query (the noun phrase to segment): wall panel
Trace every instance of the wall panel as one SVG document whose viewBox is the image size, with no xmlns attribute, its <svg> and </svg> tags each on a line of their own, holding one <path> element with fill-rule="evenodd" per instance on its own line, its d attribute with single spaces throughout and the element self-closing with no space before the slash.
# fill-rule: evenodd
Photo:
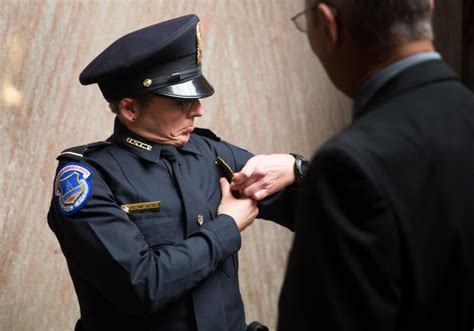
<svg viewBox="0 0 474 331">
<path fill-rule="evenodd" d="M 474 3 L 470 0 L 464 0 L 463 5 L 463 55 L 462 70 L 463 68 L 462 76 L 464 83 L 474 92 Z"/>
<path fill-rule="evenodd" d="M 462 52 L 463 26 L 462 22 L 463 18 L 463 0 L 435 0 L 435 4 L 433 21 L 435 37 L 435 45 L 437 49 L 442 55 L 444 59 L 457 74 L 461 77 L 462 71 Z"/>
</svg>

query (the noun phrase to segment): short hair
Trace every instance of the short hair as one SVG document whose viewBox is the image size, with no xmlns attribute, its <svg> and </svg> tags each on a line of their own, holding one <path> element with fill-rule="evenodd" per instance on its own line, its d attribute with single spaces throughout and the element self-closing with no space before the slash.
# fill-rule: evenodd
<svg viewBox="0 0 474 331">
<path fill-rule="evenodd" d="M 146 93 L 138 96 L 130 97 L 137 100 L 139 104 L 143 106 L 145 103 L 149 101 L 152 96 L 154 96 L 154 94 L 152 93 Z M 119 114 L 119 110 L 120 100 L 116 100 L 116 101 L 109 102 L 109 107 L 112 112 L 113 113 L 117 115 Z"/>
<path fill-rule="evenodd" d="M 113 102 L 109 102 L 109 107 L 112 112 L 113 113 L 117 115 L 119 114 L 119 105 L 120 101 L 111 101 Z"/>
<path fill-rule="evenodd" d="M 356 43 L 373 51 L 381 50 L 393 47 L 407 42 L 425 39 L 433 39 L 433 32 L 431 18 L 430 0 L 313 0 L 308 3 L 314 6 L 319 3 L 326 3 L 335 7 L 338 11 L 339 19 L 343 25 L 349 29 L 352 37 Z"/>
</svg>

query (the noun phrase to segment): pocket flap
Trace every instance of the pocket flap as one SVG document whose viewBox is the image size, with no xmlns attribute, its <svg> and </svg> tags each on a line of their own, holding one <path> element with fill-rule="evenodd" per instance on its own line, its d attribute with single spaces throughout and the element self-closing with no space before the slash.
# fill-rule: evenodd
<svg viewBox="0 0 474 331">
<path fill-rule="evenodd" d="M 174 218 L 167 216 L 159 216 L 158 213 L 131 213 L 129 216 L 131 220 L 135 223 L 144 236 L 145 239 L 151 247 L 163 245 L 175 244 L 175 239 L 177 227 L 177 222 Z"/>
</svg>

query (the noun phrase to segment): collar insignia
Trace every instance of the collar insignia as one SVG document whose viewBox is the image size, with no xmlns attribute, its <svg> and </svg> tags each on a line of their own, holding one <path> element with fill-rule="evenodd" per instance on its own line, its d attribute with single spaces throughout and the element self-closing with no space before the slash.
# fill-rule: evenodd
<svg viewBox="0 0 474 331">
<path fill-rule="evenodd" d="M 142 142 L 129 137 L 127 137 L 126 142 L 130 144 L 145 150 L 150 151 L 152 150 L 152 146 Z"/>
</svg>

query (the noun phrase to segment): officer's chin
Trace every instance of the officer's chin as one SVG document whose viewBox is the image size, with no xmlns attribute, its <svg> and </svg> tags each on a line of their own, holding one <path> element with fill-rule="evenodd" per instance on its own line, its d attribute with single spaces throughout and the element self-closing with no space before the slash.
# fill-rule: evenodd
<svg viewBox="0 0 474 331">
<path fill-rule="evenodd" d="M 173 145 L 177 146 L 175 147 L 180 147 L 188 143 L 190 139 L 190 133 L 181 133 L 178 137 L 177 136 Z"/>
</svg>

